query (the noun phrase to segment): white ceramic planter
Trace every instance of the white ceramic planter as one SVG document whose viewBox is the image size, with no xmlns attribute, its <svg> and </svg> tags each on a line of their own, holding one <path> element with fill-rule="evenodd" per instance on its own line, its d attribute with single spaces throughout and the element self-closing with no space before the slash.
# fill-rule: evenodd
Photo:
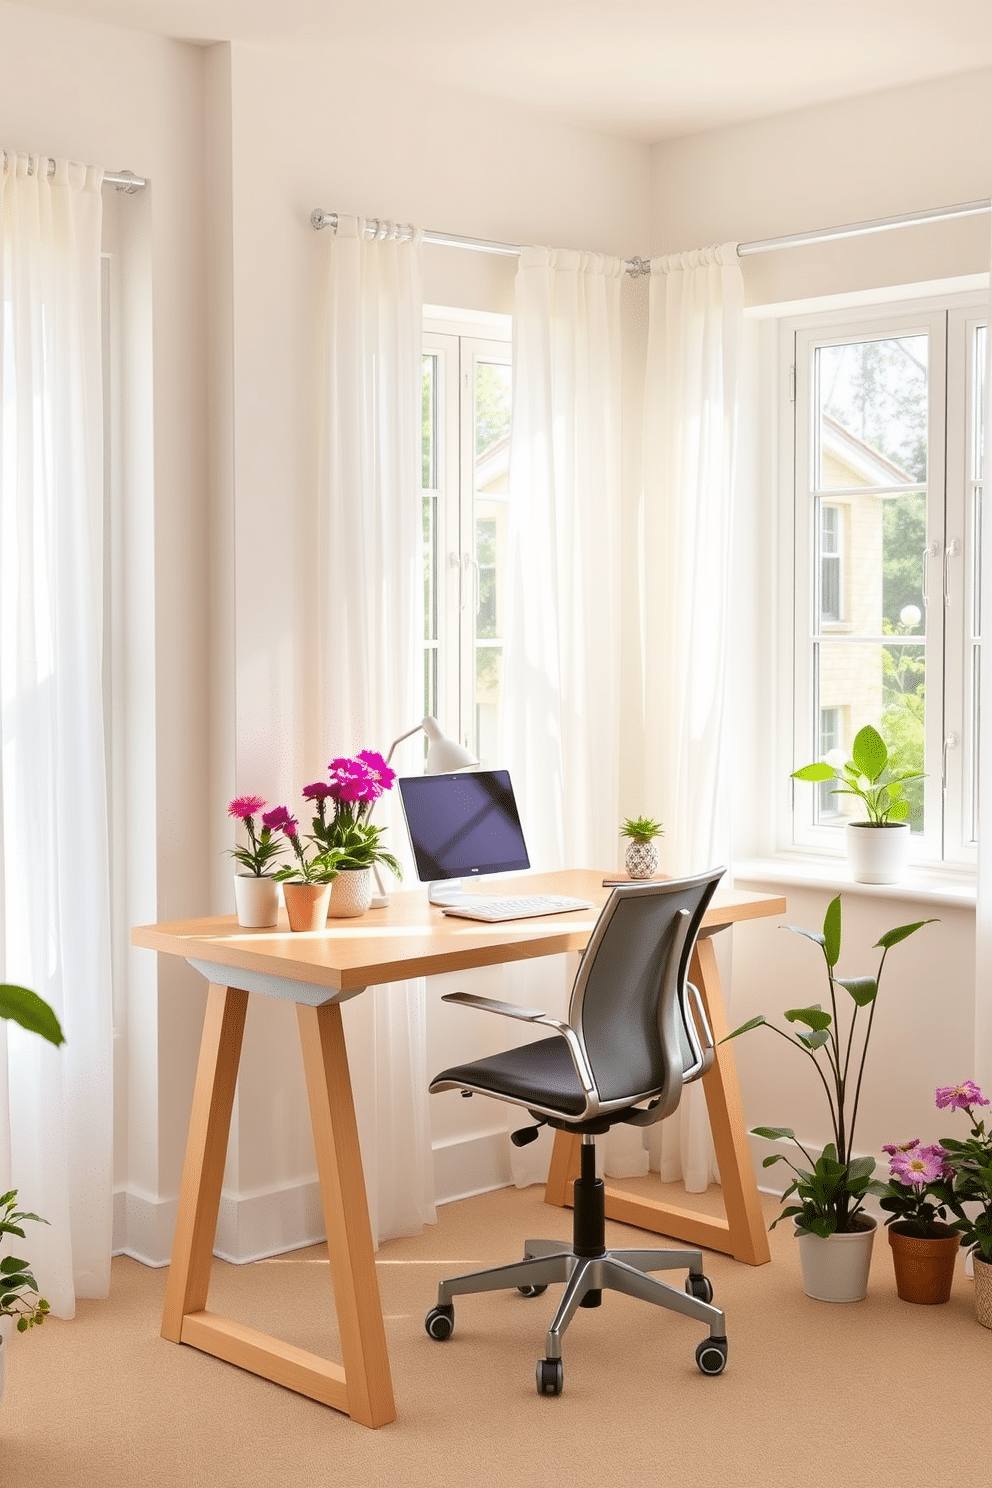
<svg viewBox="0 0 992 1488">
<path fill-rule="evenodd" d="M 892 823 L 881 826 L 863 822 L 853 822 L 846 825 L 847 854 L 854 881 L 862 883 L 888 884 L 900 881 L 905 871 L 910 845 L 910 827 L 908 822 Z"/>
<path fill-rule="evenodd" d="M 239 874 L 234 877 L 236 908 L 239 925 L 245 928 L 264 928 L 277 925 L 279 898 L 279 884 L 271 878 Z"/>
<path fill-rule="evenodd" d="M 372 868 L 356 870 L 341 871 L 332 882 L 328 918 L 355 917 L 365 913 L 371 906 L 374 885 Z"/>
<path fill-rule="evenodd" d="M 822 1238 L 796 1227 L 796 1237 L 799 1248 L 804 1290 L 812 1299 L 830 1302 L 853 1302 L 862 1300 L 866 1297 L 873 1244 L 876 1231 L 875 1220 L 870 1220 L 870 1228 Z"/>
</svg>

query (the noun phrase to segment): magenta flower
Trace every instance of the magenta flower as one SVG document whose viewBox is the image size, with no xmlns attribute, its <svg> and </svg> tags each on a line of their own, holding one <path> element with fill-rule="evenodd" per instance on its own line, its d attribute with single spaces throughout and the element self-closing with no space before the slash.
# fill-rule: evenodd
<svg viewBox="0 0 992 1488">
<path fill-rule="evenodd" d="M 966 1110 L 975 1105 L 986 1106 L 990 1104 L 974 1081 L 968 1079 L 955 1087 L 938 1087 L 935 1093 L 935 1102 L 938 1109 Z"/>
<path fill-rule="evenodd" d="M 890 1164 L 890 1177 L 905 1186 L 924 1187 L 946 1176 L 946 1161 L 948 1154 L 938 1143 L 931 1146 L 918 1146 L 914 1149 L 893 1155 Z"/>
<path fill-rule="evenodd" d="M 305 800 L 322 801 L 332 794 L 332 786 L 328 783 L 319 781 L 303 787 L 302 796 Z"/>
<path fill-rule="evenodd" d="M 378 794 L 391 788 L 396 778 L 396 773 L 387 763 L 380 753 L 369 750 L 360 750 L 357 758 L 362 760 L 374 778 L 379 788 Z"/>
<path fill-rule="evenodd" d="M 278 806 L 263 814 L 263 826 L 271 830 L 282 830 L 288 837 L 292 838 L 298 835 L 298 823 L 285 806 Z"/>
<path fill-rule="evenodd" d="M 265 806 L 265 800 L 258 796 L 250 795 L 236 798 L 229 803 L 228 810 L 228 815 L 246 822 Z"/>
</svg>

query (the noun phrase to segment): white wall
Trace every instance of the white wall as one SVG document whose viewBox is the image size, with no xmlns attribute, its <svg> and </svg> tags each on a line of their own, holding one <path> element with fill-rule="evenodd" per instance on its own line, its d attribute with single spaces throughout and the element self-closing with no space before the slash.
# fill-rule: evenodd
<svg viewBox="0 0 992 1488">
<path fill-rule="evenodd" d="M 652 160 L 652 252 L 668 252 L 720 241 L 744 242 L 990 197 L 992 193 L 992 72 L 985 70 L 669 142 L 654 148 Z M 767 307 L 821 297 L 989 274 L 990 220 L 985 216 L 741 259 L 746 301 L 756 318 L 748 322 L 740 497 L 735 526 L 735 657 L 732 669 L 737 740 L 735 855 L 750 857 L 774 847 L 771 802 L 789 768 L 776 761 L 771 720 L 776 716 L 777 500 L 791 500 L 791 490 L 778 488 L 778 427 L 789 406 L 780 396 L 786 369 L 776 366 L 777 329 Z M 878 1155 L 881 1144 L 917 1135 L 928 1141 L 943 1131 L 932 1103 L 935 1086 L 969 1077 L 976 1068 L 974 981 L 974 913 L 968 908 L 850 887 L 842 896 L 847 931 L 841 973 L 853 975 L 874 970 L 878 955 L 869 948 L 885 929 L 934 914 L 941 920 L 890 954 L 857 1136 L 859 1149 Z M 731 1025 L 823 998 L 825 987 L 813 947 L 770 922 L 739 927 L 734 933 Z M 806 1142 L 822 1144 L 829 1136 L 821 1093 L 803 1059 L 771 1034 L 758 1032 L 736 1045 L 748 1124 L 791 1125 Z M 749 876 L 747 886 L 788 893 L 788 922 L 818 930 L 833 890 Z M 761 1180 L 773 1185 L 784 1170 L 777 1167 Z M 770 1150 L 756 1140 L 757 1157 Z"/>
</svg>

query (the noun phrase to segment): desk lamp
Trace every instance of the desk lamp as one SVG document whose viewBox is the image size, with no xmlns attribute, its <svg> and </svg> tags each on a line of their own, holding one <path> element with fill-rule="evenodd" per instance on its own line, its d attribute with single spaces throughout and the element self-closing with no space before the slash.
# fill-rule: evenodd
<svg viewBox="0 0 992 1488">
<path fill-rule="evenodd" d="M 386 764 L 390 762 L 397 745 L 422 730 L 428 738 L 428 747 L 423 773 L 430 775 L 452 773 L 478 765 L 479 761 L 469 750 L 446 736 L 434 716 L 427 716 L 395 739 L 392 743 L 386 756 Z M 373 895 L 371 908 L 385 907 L 389 901 L 382 882 L 377 864 L 373 868 L 379 893 Z"/>
</svg>

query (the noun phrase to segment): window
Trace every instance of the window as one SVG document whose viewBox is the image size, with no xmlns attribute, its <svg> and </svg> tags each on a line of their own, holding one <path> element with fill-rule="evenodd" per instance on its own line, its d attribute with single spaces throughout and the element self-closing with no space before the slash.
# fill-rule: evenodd
<svg viewBox="0 0 992 1488">
<path fill-rule="evenodd" d="M 424 711 L 438 717 L 443 727 L 485 761 L 497 759 L 502 676 L 507 540 L 509 446 L 512 381 L 510 341 L 444 330 L 425 333 L 423 364 L 423 397 L 424 673 Z"/>
<path fill-rule="evenodd" d="M 963 867 L 975 862 L 980 638 L 978 626 L 985 334 L 980 308 L 960 303 L 878 312 L 861 321 L 813 318 L 785 325 L 786 349 L 795 366 L 794 521 L 795 624 L 791 659 L 793 766 L 827 756 L 848 758 L 855 733 L 872 722 L 886 738 L 893 767 L 926 772 L 913 791 L 910 817 L 917 860 Z M 856 798 L 795 783 L 790 839 L 799 846 L 830 848 L 847 819 L 860 817 Z"/>
</svg>

